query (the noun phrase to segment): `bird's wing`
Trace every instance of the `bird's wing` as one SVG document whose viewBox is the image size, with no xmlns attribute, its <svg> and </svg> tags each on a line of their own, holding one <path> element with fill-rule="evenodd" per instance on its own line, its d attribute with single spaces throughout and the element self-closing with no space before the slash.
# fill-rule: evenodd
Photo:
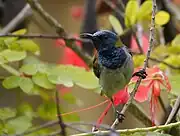
<svg viewBox="0 0 180 136">
<path fill-rule="evenodd" d="M 98 55 L 96 52 L 94 57 L 93 64 L 93 71 L 96 77 L 99 78 L 100 78 L 101 71 L 101 67 L 99 63 L 98 64 L 98 59 L 97 55 Z"/>
</svg>

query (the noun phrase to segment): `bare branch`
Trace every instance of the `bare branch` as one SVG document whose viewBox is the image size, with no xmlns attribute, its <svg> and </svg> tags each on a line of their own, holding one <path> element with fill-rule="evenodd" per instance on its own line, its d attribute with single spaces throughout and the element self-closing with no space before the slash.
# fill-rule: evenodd
<svg viewBox="0 0 180 136">
<path fill-rule="evenodd" d="M 180 97 L 179 95 L 173 107 L 173 109 L 172 109 L 170 114 L 165 124 L 166 125 L 170 123 L 171 123 L 171 122 L 175 117 L 177 114 L 180 108 Z"/>
<path fill-rule="evenodd" d="M 60 107 L 59 102 L 60 104 L 59 98 L 59 94 L 57 89 L 55 93 L 56 102 L 56 106 L 57 112 L 59 123 L 61 130 L 61 132 L 60 133 L 64 136 L 68 135 L 67 134 L 65 129 L 66 127 L 61 116 Z"/>
<path fill-rule="evenodd" d="M 29 34 L 25 35 L 27 34 L 23 35 L 13 34 L 7 33 L 9 34 L 4 34 L 0 35 L 0 37 L 15 37 L 29 39 L 34 39 L 38 38 L 42 39 L 40 38 L 45 39 L 62 39 L 70 41 L 74 41 L 87 42 L 91 42 L 89 40 L 78 38 L 70 37 L 66 37 L 57 35 L 53 35 L 41 34 Z"/>
<path fill-rule="evenodd" d="M 0 31 L 0 35 L 5 34 L 6 34 L 11 31 L 18 25 L 26 18 L 31 15 L 32 15 L 32 12 L 30 7 L 29 4 L 26 4 L 24 8 L 20 11 L 18 15 L 14 18 Z"/>
</svg>

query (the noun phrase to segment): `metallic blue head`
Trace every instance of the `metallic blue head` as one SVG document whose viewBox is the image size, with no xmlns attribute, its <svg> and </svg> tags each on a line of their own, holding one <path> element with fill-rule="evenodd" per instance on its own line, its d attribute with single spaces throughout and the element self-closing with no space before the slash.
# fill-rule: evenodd
<svg viewBox="0 0 180 136">
<path fill-rule="evenodd" d="M 101 30 L 99 31 L 98 31 L 93 34 L 85 33 L 81 34 L 81 35 L 83 38 L 87 38 L 92 40 L 94 45 L 97 50 L 97 51 L 107 49 L 114 47 L 115 47 L 115 43 L 117 42 L 118 38 L 118 36 L 114 33 L 108 30 Z"/>
</svg>

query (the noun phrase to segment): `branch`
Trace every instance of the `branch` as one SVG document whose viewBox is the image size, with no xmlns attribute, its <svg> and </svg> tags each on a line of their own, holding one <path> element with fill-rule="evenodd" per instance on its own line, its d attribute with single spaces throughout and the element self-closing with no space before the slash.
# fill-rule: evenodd
<svg viewBox="0 0 180 136">
<path fill-rule="evenodd" d="M 153 0 L 152 14 L 151 25 L 150 31 L 149 42 L 149 46 L 145 61 L 144 60 L 144 65 L 143 70 L 146 70 L 148 63 L 148 62 L 152 48 L 154 44 L 154 37 L 155 21 L 156 5 L 156 0 Z M 124 115 L 125 112 L 133 101 L 135 95 L 141 82 L 142 78 L 140 76 L 139 79 L 138 79 L 132 92 L 132 94 L 130 98 L 126 104 L 124 106 L 120 113 Z M 117 124 L 118 125 L 120 123 L 118 118 L 116 118 L 116 119 L 112 125 L 111 128 L 115 128 Z"/>
<path fill-rule="evenodd" d="M 29 4 L 26 4 L 24 8 L 20 11 L 18 15 L 16 15 L 16 17 L 11 20 L 0 32 L 0 35 L 5 34 L 6 34 L 14 29 L 17 25 L 21 23 L 24 19 L 32 14 L 31 8 L 30 8 Z"/>
<path fill-rule="evenodd" d="M 1 34 L 0 37 L 15 37 L 29 39 L 37 39 L 35 38 L 44 39 L 63 39 L 67 41 L 67 40 L 70 41 L 74 41 L 87 42 L 91 42 L 89 40 L 85 39 L 70 37 L 66 37 L 57 35 L 53 35 L 41 34 L 29 34 L 25 35 L 27 34 L 22 35 L 7 33 L 9 34 Z"/>
<path fill-rule="evenodd" d="M 165 124 L 166 125 L 172 122 L 172 121 L 176 116 L 180 108 L 180 97 L 179 95 L 173 107 L 173 109 L 172 109 L 170 114 Z"/>
<path fill-rule="evenodd" d="M 61 130 L 61 132 L 59 132 L 63 135 L 61 136 L 66 136 L 67 134 L 65 128 L 67 127 L 65 126 L 61 116 L 60 108 L 59 103 L 59 94 L 57 89 L 55 95 L 56 99 L 56 106 L 57 112 L 59 123 Z"/>
<path fill-rule="evenodd" d="M 56 30 L 56 32 L 58 35 L 67 37 L 67 34 L 64 29 L 61 25 L 61 23 L 60 25 L 56 19 L 55 19 L 49 14 L 45 11 L 37 0 L 27 0 L 27 1 L 30 5 L 32 9 L 33 9 L 38 13 L 39 13 L 44 20 L 52 27 Z M 66 41 L 69 42 L 71 42 L 65 46 L 68 46 L 70 48 L 78 55 L 84 60 L 84 62 L 90 66 L 92 65 L 92 61 L 90 56 L 86 54 L 70 40 L 67 39 Z"/>
<path fill-rule="evenodd" d="M 159 129 L 164 130 L 174 127 L 180 126 L 180 120 L 179 122 L 173 123 L 167 125 L 163 125 L 151 127 L 141 128 L 129 129 L 117 130 L 116 132 L 120 133 L 121 134 L 130 134 L 138 132 L 145 132 L 154 131 Z M 101 132 L 96 131 L 98 132 L 84 133 L 72 135 L 70 136 L 89 136 L 91 134 L 99 134 L 97 133 L 103 134 L 107 134 L 110 132 L 108 131 L 99 131 Z"/>
</svg>

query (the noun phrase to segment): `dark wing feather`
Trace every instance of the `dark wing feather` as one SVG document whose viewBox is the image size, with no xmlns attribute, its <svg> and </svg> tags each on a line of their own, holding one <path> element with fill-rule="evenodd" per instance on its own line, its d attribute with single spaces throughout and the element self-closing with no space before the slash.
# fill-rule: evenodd
<svg viewBox="0 0 180 136">
<path fill-rule="evenodd" d="M 96 77 L 99 78 L 100 78 L 101 70 L 100 66 L 98 62 L 98 59 L 97 54 L 96 52 L 93 62 L 93 71 Z"/>
</svg>

